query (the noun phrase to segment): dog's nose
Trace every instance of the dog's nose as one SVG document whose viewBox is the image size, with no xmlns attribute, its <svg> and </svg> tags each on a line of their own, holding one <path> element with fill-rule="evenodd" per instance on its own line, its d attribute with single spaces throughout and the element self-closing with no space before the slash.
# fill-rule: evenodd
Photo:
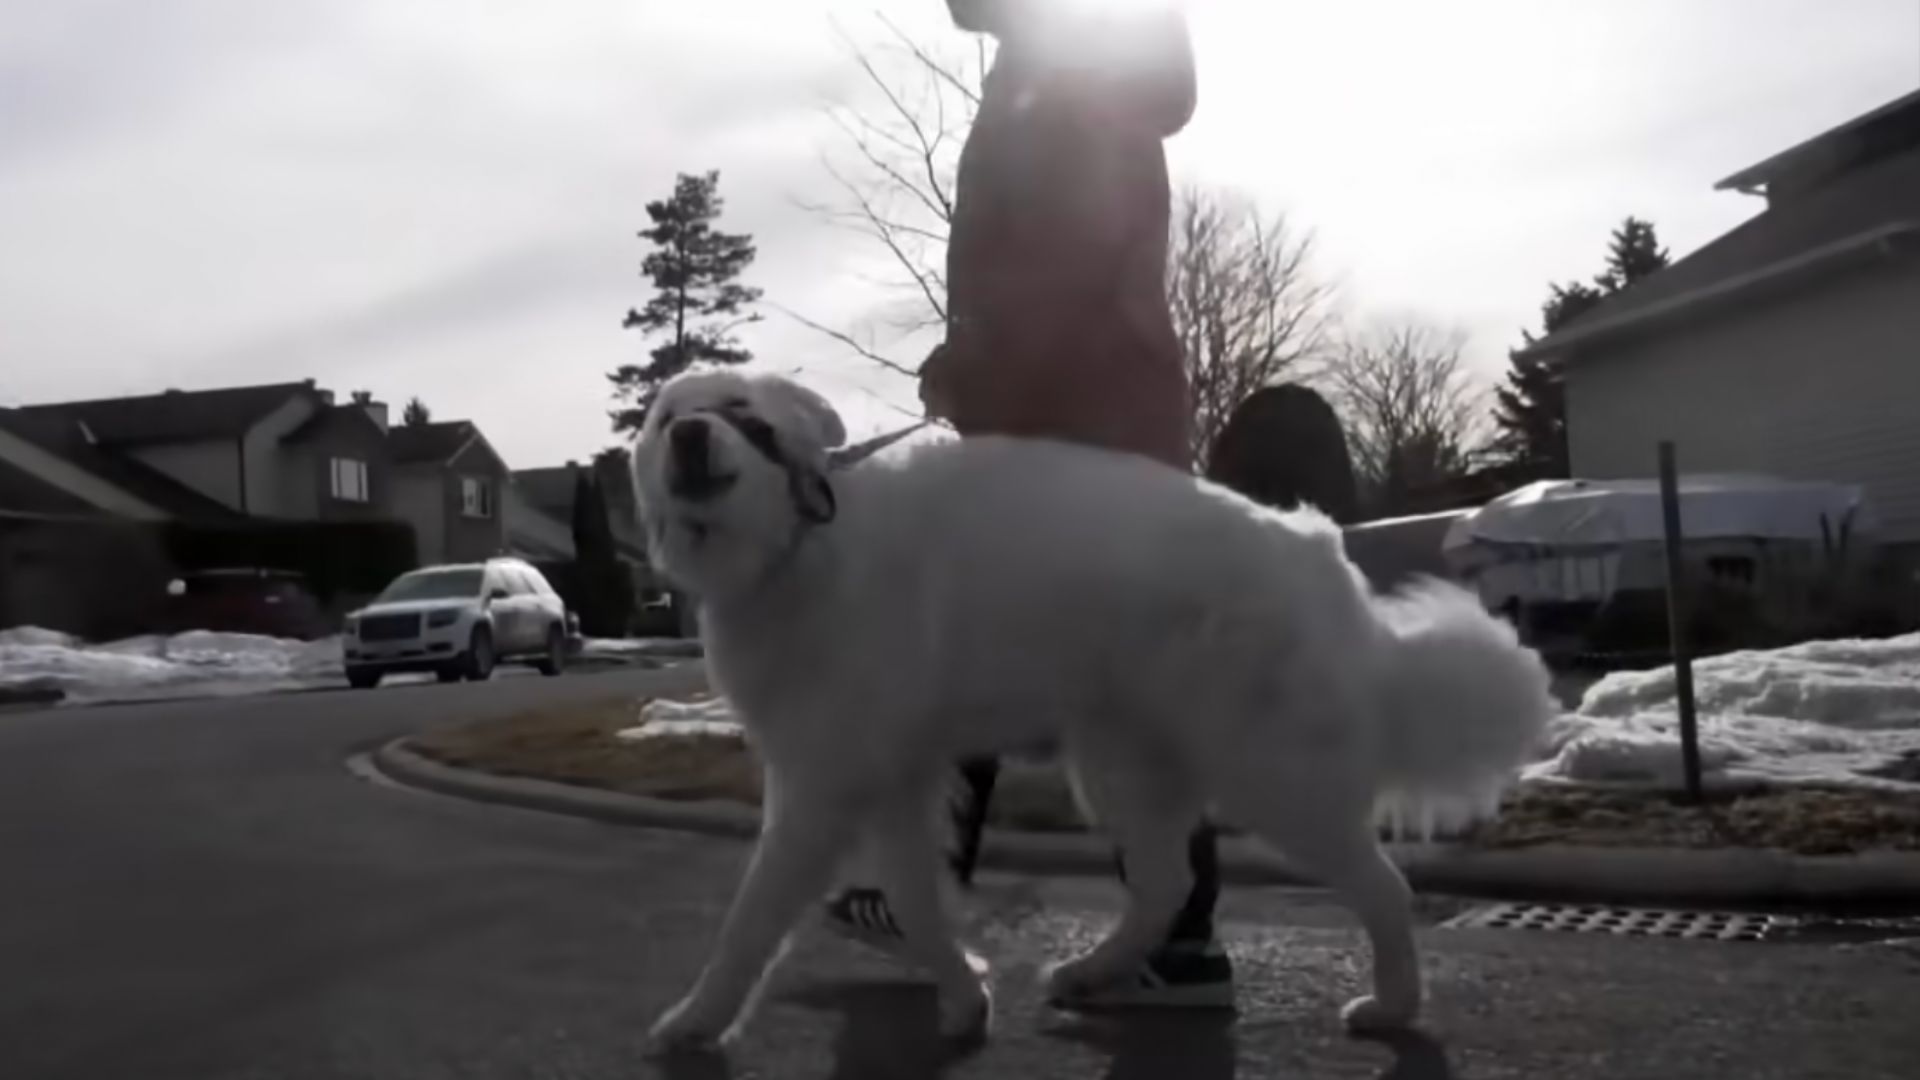
<svg viewBox="0 0 1920 1080">
<path fill-rule="evenodd" d="M 708 425 L 702 418 L 686 418 L 675 423 L 670 432 L 670 440 L 672 448 L 676 454 L 688 457 L 703 457 L 710 441 L 710 433 Z"/>
</svg>

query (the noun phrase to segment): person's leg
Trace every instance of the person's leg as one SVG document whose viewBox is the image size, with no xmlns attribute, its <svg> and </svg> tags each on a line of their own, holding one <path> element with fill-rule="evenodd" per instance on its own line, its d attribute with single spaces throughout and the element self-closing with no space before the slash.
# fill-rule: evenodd
<svg viewBox="0 0 1920 1080">
<path fill-rule="evenodd" d="M 947 854 L 947 864 L 956 882 L 963 888 L 971 886 L 991 797 L 997 778 L 1000 763 L 992 756 L 962 760 L 957 769 L 960 782 L 952 800 L 952 845 Z M 826 925 L 843 936 L 890 954 L 899 953 L 904 946 L 901 928 L 883 890 L 877 884 L 857 880 L 841 889 L 825 902 Z"/>
<path fill-rule="evenodd" d="M 1190 836 L 1188 850 L 1194 885 L 1168 936 L 1169 945 L 1177 943 L 1209 945 L 1214 941 L 1214 914 L 1220 892 L 1219 877 L 1217 832 L 1211 825 L 1203 822 Z"/>
<path fill-rule="evenodd" d="M 949 864 L 957 881 L 963 886 L 971 886 L 978 858 L 992 794 L 995 787 L 1000 766 L 997 758 L 981 757 L 961 761 L 959 771 L 964 784 L 953 804 L 955 832 L 954 848 L 949 857 Z"/>
<path fill-rule="evenodd" d="M 1084 1009 L 1146 1007 L 1234 1008 L 1232 964 L 1215 940 L 1214 916 L 1220 889 L 1216 830 L 1204 821 L 1189 835 L 1188 854 L 1192 882 L 1185 902 L 1162 944 L 1135 976 L 1085 991 L 1062 1004 Z M 1115 852 L 1116 875 L 1123 884 L 1127 881 L 1122 858 Z"/>
</svg>

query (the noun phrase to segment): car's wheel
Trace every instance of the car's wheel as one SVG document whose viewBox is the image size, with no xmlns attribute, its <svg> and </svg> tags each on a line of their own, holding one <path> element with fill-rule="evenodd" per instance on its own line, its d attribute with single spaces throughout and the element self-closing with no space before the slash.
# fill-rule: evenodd
<svg viewBox="0 0 1920 1080">
<path fill-rule="evenodd" d="M 490 631 L 486 626 L 475 627 L 470 640 L 469 647 L 464 656 L 464 676 L 471 681 L 483 681 L 491 677 L 495 662 L 494 645 Z"/>
<path fill-rule="evenodd" d="M 435 674 L 437 681 L 441 683 L 453 683 L 458 681 L 464 676 L 461 667 L 450 665 L 436 669 Z"/>
<path fill-rule="evenodd" d="M 567 637 L 562 627 L 556 624 L 549 627 L 547 632 L 545 650 L 534 666 L 543 676 L 558 676 L 566 669 Z"/>
<path fill-rule="evenodd" d="M 361 668 L 347 668 L 346 673 L 347 681 L 353 689 L 371 689 L 377 687 L 381 680 L 381 673 L 377 670 Z"/>
</svg>

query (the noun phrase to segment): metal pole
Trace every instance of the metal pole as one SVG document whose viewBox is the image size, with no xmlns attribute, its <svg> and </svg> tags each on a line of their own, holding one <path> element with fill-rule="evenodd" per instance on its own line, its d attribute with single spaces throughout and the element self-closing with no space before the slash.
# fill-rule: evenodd
<svg viewBox="0 0 1920 1080">
<path fill-rule="evenodd" d="M 1695 803 L 1702 801 L 1702 784 L 1694 690 L 1687 627 L 1681 525 L 1674 443 L 1662 440 L 1658 445 L 1659 474 L 1663 519 L 1667 582 L 1668 614 L 1671 658 L 1674 668 L 1684 772 L 1688 800 Z"/>
</svg>

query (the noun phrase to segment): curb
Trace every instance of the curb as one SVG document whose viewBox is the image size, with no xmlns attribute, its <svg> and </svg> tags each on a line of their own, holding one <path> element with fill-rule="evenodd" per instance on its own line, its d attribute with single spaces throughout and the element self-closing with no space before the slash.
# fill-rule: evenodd
<svg viewBox="0 0 1920 1080">
<path fill-rule="evenodd" d="M 1453 844 L 1387 844 L 1387 850 L 1417 891 L 1475 897 L 1616 904 L 1803 906 L 1920 904 L 1920 853 L 1880 852 L 1840 856 L 1805 856 L 1771 850 L 1609 848 L 1542 846 L 1519 849 L 1472 849 Z M 624 794 L 530 778 L 506 777 L 444 765 L 417 754 L 396 738 L 370 755 L 375 768 L 395 782 L 448 795 L 618 824 L 668 829 L 740 839 L 758 836 L 759 810 L 728 801 L 687 802 Z M 1036 834 L 988 828 L 979 859 L 983 868 L 1047 875 L 1110 877 L 1114 873 L 1113 852 L 1101 838 L 1079 834 Z M 1318 882 L 1253 841 L 1225 836 L 1219 844 L 1223 880 L 1238 884 L 1313 886 Z"/>
</svg>

